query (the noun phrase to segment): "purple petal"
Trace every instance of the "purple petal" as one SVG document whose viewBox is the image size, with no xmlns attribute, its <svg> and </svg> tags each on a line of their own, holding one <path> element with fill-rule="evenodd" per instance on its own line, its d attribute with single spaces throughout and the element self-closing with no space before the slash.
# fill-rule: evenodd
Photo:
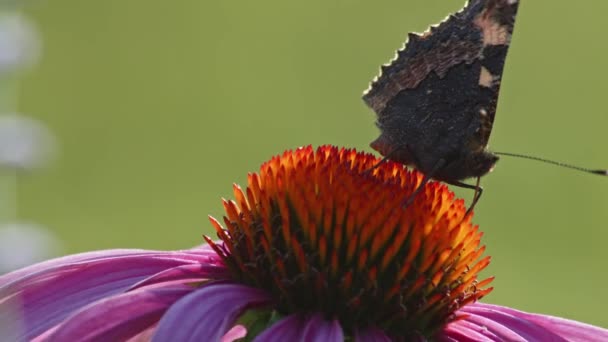
<svg viewBox="0 0 608 342">
<path fill-rule="evenodd" d="M 333 320 L 329 321 L 324 319 L 321 314 L 316 314 L 308 320 L 302 334 L 302 341 L 330 341 L 342 342 L 344 338 L 343 332 L 338 320 Z"/>
<path fill-rule="evenodd" d="M 249 307 L 267 304 L 272 300 L 269 295 L 261 290 L 239 284 L 223 283 L 211 283 L 200 288 L 180 300 L 168 310 L 159 323 L 157 331 L 152 341 L 217 341 L 230 330 L 238 316 Z"/>
<path fill-rule="evenodd" d="M 227 268 L 223 266 L 200 264 L 188 264 L 169 269 L 158 273 L 135 284 L 128 291 L 152 285 L 179 281 L 181 283 L 194 282 L 211 279 L 214 280 L 230 279 L 230 274 Z"/>
<path fill-rule="evenodd" d="M 19 309 L 20 302 L 18 300 L 17 295 L 10 298 L 6 298 L 0 301 L 0 340 L 13 341 L 22 341 L 22 339 L 24 328 L 22 323 L 19 318 L 21 313 Z"/>
<path fill-rule="evenodd" d="M 114 249 L 116 250 L 96 251 L 66 256 L 44 261 L 0 276 L 0 286 L 3 286 L 12 282 L 22 277 L 44 270 L 58 266 L 90 260 L 110 257 L 115 256 L 117 257 L 127 255 L 131 255 L 146 252 L 143 250 L 126 250 Z"/>
<path fill-rule="evenodd" d="M 166 252 L 132 250 L 115 250 L 111 251 L 87 253 L 49 261 L 0 277 L 0 321 L 5 320 L 2 316 L 7 314 L 3 308 L 14 308 L 18 302 L 21 309 L 22 323 L 25 328 L 23 339 L 32 339 L 60 322 L 75 310 L 105 297 L 123 292 L 138 282 L 162 271 L 185 264 L 197 264 L 211 260 L 214 257 L 207 252 L 198 251 Z M 13 296 L 18 293 L 18 298 Z"/>
<path fill-rule="evenodd" d="M 561 318 L 535 314 L 531 314 L 500 306 L 478 303 L 474 303 L 464 307 L 457 313 L 465 315 L 463 319 L 448 324 L 437 337 L 440 341 L 555 341 L 608 341 L 608 330 Z"/>
<path fill-rule="evenodd" d="M 391 342 L 391 339 L 381 330 L 375 327 L 371 327 L 363 330 L 364 331 L 357 331 L 355 334 L 355 341 L 360 342 Z"/>
<path fill-rule="evenodd" d="M 208 264 L 213 264 L 222 263 L 221 259 L 214 251 L 209 248 L 199 248 L 195 249 L 175 252 L 159 251 L 155 251 L 131 249 L 120 249 L 96 251 L 89 252 L 65 256 L 38 263 L 0 276 L 0 287 L 1 287 L 23 277 L 60 266 L 88 261 L 127 256 L 134 256 L 138 255 L 154 257 L 156 255 L 173 256 L 177 259 L 181 259 L 195 261 L 204 262 Z"/>
<path fill-rule="evenodd" d="M 489 331 L 485 327 L 481 328 L 476 324 L 463 320 L 462 321 L 456 322 L 449 325 L 445 328 L 437 339 L 440 341 L 459 342 L 491 341 L 502 341 L 501 337 L 497 336 L 493 333 Z M 512 341 L 520 341 L 522 338 L 516 335 L 512 337 Z M 457 327 L 455 323 L 459 323 Z"/>
<path fill-rule="evenodd" d="M 166 310 L 175 302 L 195 289 L 194 287 L 181 285 L 168 288 L 145 289 L 126 293 L 97 301 L 78 311 L 69 317 L 47 338 L 51 341 L 124 341 L 141 333 L 158 322 Z"/>
<path fill-rule="evenodd" d="M 127 342 L 150 342 L 156 330 L 157 326 L 156 324 L 151 326 L 147 329 L 143 331 L 135 336 L 127 340 Z"/>
<path fill-rule="evenodd" d="M 528 313 L 506 307 L 489 304 L 477 303 L 469 308 L 470 311 L 480 314 L 487 312 L 500 312 L 517 317 L 522 320 L 526 320 L 530 322 L 553 332 L 557 334 L 564 339 L 570 341 L 584 341 L 588 342 L 597 341 L 608 341 L 608 330 L 587 324 L 571 320 L 547 315 Z"/>
<path fill-rule="evenodd" d="M 271 342 L 294 341 L 299 341 L 306 322 L 302 318 L 302 317 L 296 314 L 292 314 L 280 320 L 265 330 L 254 339 L 254 342 Z"/>
<path fill-rule="evenodd" d="M 324 319 L 321 314 L 316 314 L 310 317 L 306 317 L 294 314 L 287 316 L 266 329 L 254 339 L 254 342 L 270 342 L 293 341 L 330 341 L 340 342 L 344 341 L 344 337 L 342 329 L 338 321 L 334 320 L 329 321 Z"/>
</svg>

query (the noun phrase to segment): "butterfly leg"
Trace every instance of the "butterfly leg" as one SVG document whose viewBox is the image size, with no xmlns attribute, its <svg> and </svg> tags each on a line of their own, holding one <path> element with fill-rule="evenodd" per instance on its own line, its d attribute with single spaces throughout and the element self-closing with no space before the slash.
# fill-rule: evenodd
<svg viewBox="0 0 608 342">
<path fill-rule="evenodd" d="M 387 161 L 389 160 L 390 154 L 384 157 L 379 161 L 371 167 L 367 169 L 362 172 L 362 175 L 367 175 L 371 173 L 377 168 Z"/>
<path fill-rule="evenodd" d="M 444 159 L 440 159 L 434 166 L 431 170 L 431 171 L 426 174 L 424 174 L 424 178 L 414 191 L 406 200 L 403 206 L 403 208 L 405 208 L 411 204 L 414 200 L 416 196 L 420 193 L 424 187 L 431 179 L 436 172 L 444 166 L 445 166 L 446 162 Z"/>
<path fill-rule="evenodd" d="M 403 148 L 403 146 L 399 146 L 399 147 L 394 148 L 388 153 L 379 161 L 371 167 L 367 169 L 362 172 L 362 175 L 366 175 L 369 174 L 384 163 L 391 159 L 394 155 L 398 151 Z"/>
<path fill-rule="evenodd" d="M 457 181 L 447 182 L 445 183 L 452 185 L 463 188 L 475 190 L 475 193 L 471 204 L 467 210 L 465 217 L 469 215 L 469 214 L 474 208 L 476 204 L 480 198 L 483 192 L 483 188 L 480 185 L 480 177 L 477 177 L 476 185 L 472 185 Z"/>
</svg>

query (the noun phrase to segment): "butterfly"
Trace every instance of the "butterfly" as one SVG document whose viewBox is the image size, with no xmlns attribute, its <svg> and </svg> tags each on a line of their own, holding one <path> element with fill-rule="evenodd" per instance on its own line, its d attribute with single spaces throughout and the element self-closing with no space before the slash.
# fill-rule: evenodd
<svg viewBox="0 0 608 342">
<path fill-rule="evenodd" d="M 476 191 L 469 211 L 475 206 L 483 190 L 479 185 L 479 178 L 493 169 L 499 157 L 487 149 L 496 111 L 503 70 L 514 27 L 519 0 L 470 0 L 463 9 L 449 16 L 442 22 L 421 34 L 410 33 L 404 48 L 398 51 L 394 60 L 381 67 L 381 74 L 373 80 L 363 96 L 365 102 L 377 115 L 376 124 L 382 133 L 370 145 L 388 160 L 412 166 L 426 175 L 412 198 L 431 178 Z M 477 177 L 477 185 L 471 185 L 461 181 Z"/>
</svg>

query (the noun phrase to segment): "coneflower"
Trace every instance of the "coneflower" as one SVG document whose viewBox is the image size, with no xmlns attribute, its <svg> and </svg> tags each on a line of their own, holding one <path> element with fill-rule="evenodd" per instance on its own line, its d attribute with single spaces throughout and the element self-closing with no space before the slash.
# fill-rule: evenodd
<svg viewBox="0 0 608 342">
<path fill-rule="evenodd" d="M 287 152 L 263 164 L 259 173 L 249 174 L 247 189 L 234 186 L 234 200 L 224 201 L 226 213 L 222 223 L 212 218 L 219 240 L 206 236 L 207 246 L 181 251 L 166 252 L 135 250 L 113 250 L 81 254 L 44 262 L 0 277 L 0 326 L 14 327 L 12 334 L 17 340 L 68 341 L 112 341 L 135 340 L 172 341 L 229 341 L 237 339 L 271 341 L 608 341 L 607 330 L 560 318 L 525 313 L 505 307 L 478 303 L 492 288 L 488 286 L 492 279 L 478 279 L 478 273 L 490 263 L 480 243 L 482 233 L 473 225 L 462 200 L 455 198 L 445 185 L 435 182 L 427 184 L 407 206 L 403 205 L 421 182 L 423 175 L 387 161 L 372 170 L 379 160 L 371 155 L 325 145 L 315 150 L 309 147 Z"/>
</svg>

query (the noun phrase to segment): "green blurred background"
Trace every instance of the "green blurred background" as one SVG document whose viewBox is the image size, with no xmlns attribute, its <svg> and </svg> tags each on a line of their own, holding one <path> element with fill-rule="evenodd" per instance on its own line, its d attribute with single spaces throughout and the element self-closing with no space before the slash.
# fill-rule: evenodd
<svg viewBox="0 0 608 342">
<path fill-rule="evenodd" d="M 232 182 L 244 184 L 247 172 L 256 170 L 263 161 L 285 149 L 305 145 L 336 144 L 370 151 L 368 143 L 377 136 L 373 114 L 359 98 L 380 67 L 391 58 L 409 31 L 421 31 L 462 6 L 463 0 L 370 0 L 248 1 L 54 0 L 31 3 L 24 12 L 38 25 L 45 45 L 41 63 L 22 79 L 18 109 L 45 122 L 56 134 L 60 144 L 58 159 L 45 171 L 19 177 L 19 217 L 49 226 L 65 243 L 65 253 L 120 247 L 167 249 L 186 248 L 203 242 L 201 235 L 211 231 L 206 215 L 222 216 L 220 197 L 231 197 Z M 486 274 L 496 276 L 494 292 L 485 300 L 525 310 L 553 314 L 607 327 L 608 277 L 606 270 L 608 231 L 608 179 L 522 160 L 502 159 L 494 172 L 483 179 L 484 195 L 477 207 L 475 220 L 485 232 L 484 241 L 493 260 Z M 532 154 L 592 167 L 608 167 L 605 130 L 608 124 L 606 104 L 608 2 L 590 1 L 523 1 L 504 75 L 498 113 L 491 141 L 494 150 Z M 455 190 L 469 200 L 473 193 Z"/>
</svg>

